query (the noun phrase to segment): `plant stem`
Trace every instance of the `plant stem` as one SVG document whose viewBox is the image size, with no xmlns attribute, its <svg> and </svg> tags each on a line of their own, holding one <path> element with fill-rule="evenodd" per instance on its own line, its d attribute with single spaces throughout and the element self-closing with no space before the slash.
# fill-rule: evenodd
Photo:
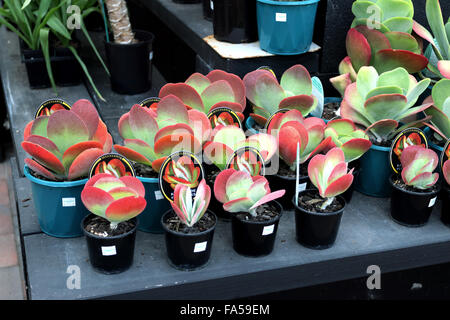
<svg viewBox="0 0 450 320">
<path fill-rule="evenodd" d="M 115 230 L 118 226 L 119 223 L 117 222 L 110 222 L 110 230 Z"/>
<path fill-rule="evenodd" d="M 134 33 L 132 32 L 131 25 L 129 19 L 128 12 L 125 0 L 104 0 L 107 8 L 109 20 L 114 35 L 114 39 L 116 43 L 123 44 L 129 44 L 135 41 L 134 37 Z"/>
<path fill-rule="evenodd" d="M 333 202 L 334 198 L 335 197 L 329 197 L 331 198 L 327 198 L 326 201 L 324 201 L 321 207 L 322 210 L 326 210 L 329 205 Z"/>
</svg>

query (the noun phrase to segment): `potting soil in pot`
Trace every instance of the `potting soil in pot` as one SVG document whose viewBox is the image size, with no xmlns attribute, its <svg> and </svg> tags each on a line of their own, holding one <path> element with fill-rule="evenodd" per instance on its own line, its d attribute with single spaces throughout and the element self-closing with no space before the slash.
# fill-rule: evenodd
<svg viewBox="0 0 450 320">
<path fill-rule="evenodd" d="M 215 217 L 207 212 L 206 211 L 201 219 L 191 227 L 189 227 L 183 223 L 181 221 L 175 213 L 165 221 L 165 224 L 168 229 L 173 231 L 188 234 L 194 234 L 202 232 L 208 230 L 213 227 L 216 222 Z"/>
<path fill-rule="evenodd" d="M 236 214 L 236 217 L 241 220 L 256 222 L 260 222 L 269 221 L 273 219 L 279 215 L 280 213 L 279 209 L 274 205 L 270 203 L 267 203 L 260 206 L 256 209 L 256 217 L 253 216 L 248 213 L 240 213 Z"/>
<path fill-rule="evenodd" d="M 323 114 L 322 113 L 322 118 L 326 120 L 331 120 L 339 116 L 338 115 L 336 112 L 339 110 L 341 102 L 329 102 L 324 105 Z"/>
<path fill-rule="evenodd" d="M 118 224 L 117 228 L 112 230 L 110 227 L 110 222 L 102 217 L 93 217 L 84 227 L 86 231 L 94 235 L 101 237 L 111 237 L 120 235 L 126 233 L 130 231 L 134 228 L 136 224 L 131 220 L 122 222 Z"/>
<path fill-rule="evenodd" d="M 393 184 L 399 188 L 406 191 L 418 193 L 431 193 L 437 191 L 439 187 L 438 186 L 437 184 L 433 185 L 431 188 L 423 190 L 421 189 L 416 188 L 412 186 L 406 185 L 403 181 L 400 176 L 393 178 Z"/>
<path fill-rule="evenodd" d="M 308 192 L 299 195 L 298 200 L 298 206 L 310 212 L 320 213 L 324 213 L 337 212 L 343 208 L 343 205 L 336 196 L 333 201 L 325 210 L 321 209 L 321 205 L 327 200 L 321 197 L 317 192 Z"/>
<path fill-rule="evenodd" d="M 144 165 L 139 163 L 133 162 L 132 164 L 135 171 L 137 177 L 154 178 L 158 178 L 158 174 L 152 167 Z"/>
</svg>

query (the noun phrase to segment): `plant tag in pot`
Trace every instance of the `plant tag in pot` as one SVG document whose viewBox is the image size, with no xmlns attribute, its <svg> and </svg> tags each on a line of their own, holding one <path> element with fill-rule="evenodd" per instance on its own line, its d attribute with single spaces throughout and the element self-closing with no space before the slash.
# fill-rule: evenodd
<svg viewBox="0 0 450 320">
<path fill-rule="evenodd" d="M 291 110 L 290 109 L 285 108 L 281 109 L 280 109 L 273 113 L 268 119 L 266 123 L 265 127 L 266 133 L 271 123 L 276 115 L 281 113 L 282 114 L 286 113 Z"/>
<path fill-rule="evenodd" d="M 225 107 L 219 107 L 210 111 L 207 116 L 210 121 L 211 125 L 211 128 L 214 129 L 217 125 L 221 125 L 225 126 L 232 125 L 237 127 L 242 128 L 242 125 L 240 120 L 238 116 L 234 111 L 229 108 Z"/>
<path fill-rule="evenodd" d="M 275 20 L 278 22 L 287 22 L 287 13 L 277 12 L 276 13 Z"/>
<path fill-rule="evenodd" d="M 73 197 L 69 197 L 67 198 L 62 198 L 62 207 L 75 207 L 76 205 L 76 199 Z"/>
<path fill-rule="evenodd" d="M 404 130 L 395 137 L 391 146 L 389 155 L 390 163 L 392 170 L 397 174 L 402 171 L 402 165 L 400 161 L 400 158 L 403 151 L 406 148 L 413 145 L 419 145 L 428 148 L 428 143 L 425 135 L 421 129 L 415 128 L 409 128 Z"/>
<path fill-rule="evenodd" d="M 104 256 L 112 256 L 117 254 L 115 246 L 102 246 L 101 248 L 103 257 Z"/>
<path fill-rule="evenodd" d="M 140 106 L 153 109 L 153 108 L 156 109 L 157 104 L 161 99 L 158 97 L 150 97 L 145 99 L 139 103 Z"/>
<path fill-rule="evenodd" d="M 205 251 L 207 247 L 207 241 L 203 241 L 205 242 L 196 243 L 194 247 L 194 251 L 192 252 L 196 253 Z"/>
<path fill-rule="evenodd" d="M 36 119 L 40 116 L 49 116 L 55 112 L 59 110 L 70 110 L 71 106 L 65 101 L 61 99 L 49 99 L 40 104 L 36 112 L 35 117 Z"/>
<path fill-rule="evenodd" d="M 433 207 L 437 199 L 437 197 L 435 197 L 431 199 L 429 203 L 428 207 Z"/>
<path fill-rule="evenodd" d="M 114 153 L 110 153 L 101 156 L 95 160 L 89 172 L 89 179 L 95 175 L 101 173 L 108 173 L 118 178 L 125 176 L 130 176 L 135 177 L 135 171 L 133 167 L 127 158 L 119 154 Z"/>
<path fill-rule="evenodd" d="M 267 226 L 266 225 L 263 229 L 262 236 L 263 234 L 263 236 L 272 234 L 274 231 L 274 224 L 271 225 Z"/>
<path fill-rule="evenodd" d="M 256 148 L 248 146 L 245 146 L 235 150 L 228 161 L 227 169 L 234 169 L 238 171 L 244 171 L 248 172 L 252 176 L 265 175 L 265 166 L 264 159 L 260 152 Z"/>
<path fill-rule="evenodd" d="M 204 169 L 200 162 L 193 153 L 185 151 L 177 151 L 168 156 L 161 167 L 159 175 L 159 186 L 162 194 L 168 201 L 173 201 L 175 188 L 179 184 L 183 184 L 189 187 L 192 193 L 192 197 L 195 197 L 199 184 L 204 178 Z"/>
</svg>

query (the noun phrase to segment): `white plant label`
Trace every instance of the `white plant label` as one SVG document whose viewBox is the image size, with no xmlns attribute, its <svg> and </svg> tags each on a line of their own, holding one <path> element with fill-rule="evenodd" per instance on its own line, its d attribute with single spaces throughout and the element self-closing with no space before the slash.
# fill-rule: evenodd
<svg viewBox="0 0 450 320">
<path fill-rule="evenodd" d="M 207 246 L 207 241 L 203 241 L 205 242 L 196 243 L 194 247 L 194 253 L 201 252 L 205 251 Z"/>
<path fill-rule="evenodd" d="M 214 10 L 214 5 L 213 0 L 210 0 L 210 6 L 211 10 Z"/>
<path fill-rule="evenodd" d="M 164 198 L 160 190 L 156 190 L 158 191 L 155 191 L 155 199 L 158 200 L 162 200 Z"/>
<path fill-rule="evenodd" d="M 75 207 L 76 205 L 76 199 L 73 197 L 69 197 L 71 198 L 62 198 L 62 206 L 65 207 Z"/>
<path fill-rule="evenodd" d="M 116 250 L 116 246 L 102 246 L 101 248 L 103 257 L 104 256 L 112 256 L 117 254 Z"/>
<path fill-rule="evenodd" d="M 275 20 L 278 22 L 287 22 L 287 13 L 281 13 L 277 12 L 276 15 Z"/>
<path fill-rule="evenodd" d="M 306 183 L 299 184 L 298 187 L 298 191 L 300 192 L 306 190 L 307 183 L 305 182 Z"/>
<path fill-rule="evenodd" d="M 436 201 L 437 197 L 435 197 L 430 200 L 428 208 L 429 207 L 435 206 L 434 205 Z"/>
<path fill-rule="evenodd" d="M 153 51 L 151 51 L 149 55 L 149 60 L 152 60 L 153 58 Z"/>
<path fill-rule="evenodd" d="M 262 236 L 263 234 L 263 236 L 272 234 L 274 231 L 274 226 L 275 226 L 273 223 L 272 225 L 266 226 L 263 228 Z"/>
</svg>

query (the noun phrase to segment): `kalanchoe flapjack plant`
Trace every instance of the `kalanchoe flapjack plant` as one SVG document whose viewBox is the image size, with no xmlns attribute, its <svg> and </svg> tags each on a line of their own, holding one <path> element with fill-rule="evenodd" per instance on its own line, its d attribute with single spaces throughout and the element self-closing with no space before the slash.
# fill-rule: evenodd
<svg viewBox="0 0 450 320">
<path fill-rule="evenodd" d="M 203 143 L 207 141 L 211 132 L 211 126 L 209 121 L 205 114 L 195 109 L 187 110 L 185 105 L 180 99 L 173 95 L 168 95 L 158 102 L 156 109 L 143 107 L 139 105 L 134 105 L 129 112 L 125 113 L 119 120 L 118 126 L 120 135 L 124 140 L 124 146 L 118 145 L 113 145 L 116 151 L 131 160 L 152 167 L 155 171 L 159 171 L 167 156 L 176 151 L 189 151 L 195 154 L 199 153 L 202 149 Z"/>
<path fill-rule="evenodd" d="M 257 215 L 256 211 L 258 207 L 264 204 L 277 199 L 281 197 L 285 194 L 285 190 L 280 190 L 273 192 L 271 192 L 267 179 L 262 176 L 258 176 L 252 177 L 248 172 L 242 171 L 237 171 L 233 169 L 228 169 L 221 172 L 217 177 L 214 184 L 214 193 L 217 200 L 222 203 L 225 211 L 232 213 L 247 212 L 254 217 Z"/>
<path fill-rule="evenodd" d="M 450 138 L 450 79 L 442 79 L 434 85 L 432 91 L 432 96 L 428 98 L 424 101 L 433 103 L 433 105 L 424 111 L 427 115 L 432 116 L 430 121 L 432 125 L 426 124 L 438 134 L 434 136 L 440 141 Z"/>
<path fill-rule="evenodd" d="M 145 208 L 147 204 L 145 198 L 145 189 L 141 181 L 134 177 L 126 176 L 119 178 L 113 176 L 107 173 L 103 173 L 92 176 L 85 185 L 81 194 L 82 202 L 89 211 L 96 215 L 104 218 L 110 221 L 110 230 L 116 229 L 119 223 L 125 221 L 129 220 L 140 214 Z"/>
<path fill-rule="evenodd" d="M 316 154 L 322 151 L 328 147 L 332 141 L 332 137 L 324 138 L 324 133 L 326 126 L 325 122 L 319 118 L 311 117 L 304 119 L 301 113 L 297 110 L 291 110 L 285 113 L 279 113 L 274 116 L 268 127 L 268 133 L 278 138 L 279 154 L 280 157 L 294 172 L 296 167 L 297 149 L 297 145 L 299 145 L 300 163 L 304 163 Z"/>
<path fill-rule="evenodd" d="M 403 168 L 401 175 L 403 182 L 407 185 L 422 190 L 430 188 L 438 182 L 439 174 L 437 173 L 433 173 L 439 162 L 437 154 L 433 150 L 425 148 L 421 146 L 409 146 L 403 150 L 400 159 Z"/>
<path fill-rule="evenodd" d="M 427 109 L 432 104 L 428 103 L 419 106 L 415 106 L 420 94 L 424 92 L 430 83 L 430 79 L 424 79 L 419 82 L 403 68 L 399 68 L 380 74 L 376 71 L 374 67 L 362 67 L 358 73 L 357 77 L 357 81 L 349 85 L 346 90 L 340 109 L 341 118 L 351 119 L 356 124 L 363 126 L 368 134 L 376 141 L 380 143 L 389 141 L 403 129 L 429 120 L 429 117 L 421 120 L 413 121 L 407 123 L 399 128 L 399 122 L 407 118 Z"/>
<path fill-rule="evenodd" d="M 336 89 L 343 95 L 347 86 L 356 81 L 356 76 L 362 66 L 373 66 L 380 73 L 392 70 L 398 67 L 402 67 L 412 74 L 420 71 L 428 65 L 428 59 L 422 53 L 421 43 L 412 35 L 414 8 L 411 0 L 357 0 L 353 3 L 352 10 L 355 17 L 346 39 L 346 47 L 348 56 L 343 59 L 339 66 L 339 71 L 341 75 L 330 80 Z"/>
<path fill-rule="evenodd" d="M 353 168 L 348 173 L 348 168 L 343 151 L 338 148 L 333 148 L 324 155 L 322 154 L 315 155 L 308 164 L 308 175 L 310 180 L 318 190 L 321 197 L 325 200 L 321 205 L 321 209 L 325 210 L 334 200 L 335 197 L 345 192 L 351 185 L 353 181 Z"/>
<path fill-rule="evenodd" d="M 448 160 L 444 162 L 442 170 L 443 176 L 448 185 L 450 186 L 450 160 Z"/>
<path fill-rule="evenodd" d="M 213 131 L 211 141 L 206 142 L 203 149 L 205 157 L 221 170 L 225 169 L 233 153 L 238 149 L 245 146 L 252 147 L 259 151 L 265 162 L 268 162 L 273 157 L 277 150 L 277 143 L 275 138 L 268 134 L 262 133 L 256 134 L 247 138 L 244 132 L 241 128 L 230 125 L 228 126 L 218 126 Z"/>
<path fill-rule="evenodd" d="M 427 69 L 432 73 L 432 77 L 437 79 L 444 78 L 450 79 L 450 19 L 444 26 L 444 21 L 441 10 L 439 0 L 426 0 L 426 13 L 428 21 L 432 31 L 432 35 L 425 27 L 414 21 L 413 30 L 421 37 L 430 43 L 430 47 L 426 50 L 425 54 L 429 57 L 429 63 Z"/>
<path fill-rule="evenodd" d="M 328 122 L 324 132 L 325 138 L 330 137 L 332 138 L 332 143 L 330 143 L 330 147 L 339 147 L 344 153 L 346 163 L 359 159 L 364 153 L 368 151 L 372 144 L 369 139 L 368 135 L 362 130 L 358 129 L 350 119 L 337 119 Z"/>
<path fill-rule="evenodd" d="M 194 198 L 192 195 L 192 191 L 190 187 L 186 185 L 182 184 L 178 184 L 175 188 L 174 193 L 174 199 L 171 203 L 172 208 L 176 214 L 183 223 L 189 227 L 191 227 L 197 223 L 203 216 L 208 208 L 210 202 L 211 196 L 211 190 L 204 179 L 199 183 L 196 193 Z"/>
<path fill-rule="evenodd" d="M 75 180 L 87 176 L 91 164 L 100 156 L 111 151 L 112 145 L 112 137 L 108 132 L 106 126 L 99 117 L 96 109 L 88 100 L 82 99 L 74 103 L 70 110 L 58 110 L 49 115 L 43 115 L 28 123 L 24 130 L 24 140 L 21 147 L 33 158 L 26 158 L 25 163 L 36 173 L 50 180 L 57 181 Z"/>
<path fill-rule="evenodd" d="M 162 98 L 168 95 L 175 95 L 180 99 L 189 107 L 207 114 L 212 110 L 219 107 L 227 107 L 236 112 L 242 121 L 244 120 L 243 112 L 246 106 L 246 99 L 245 88 L 241 78 L 235 75 L 221 70 L 213 70 L 205 76 L 199 73 L 194 73 L 183 83 L 169 83 L 163 86 L 159 93 L 159 97 Z"/>
<path fill-rule="evenodd" d="M 191 157 L 183 156 L 175 161 L 171 161 L 171 163 L 166 166 L 164 174 L 163 179 L 170 184 L 173 190 L 179 184 L 183 184 L 191 188 L 197 187 L 199 183 L 198 179 L 200 175 L 200 167 L 195 167 Z"/>
<path fill-rule="evenodd" d="M 274 113 L 280 109 L 294 109 L 299 110 L 304 117 L 311 113 L 318 105 L 318 98 L 312 94 L 312 82 L 311 77 L 307 69 L 301 65 L 295 65 L 283 72 L 280 83 L 272 72 L 264 69 L 259 69 L 246 74 L 243 79 L 245 85 L 247 98 L 253 105 L 253 113 L 249 115 L 261 126 L 265 125 L 268 118 Z"/>
</svg>

